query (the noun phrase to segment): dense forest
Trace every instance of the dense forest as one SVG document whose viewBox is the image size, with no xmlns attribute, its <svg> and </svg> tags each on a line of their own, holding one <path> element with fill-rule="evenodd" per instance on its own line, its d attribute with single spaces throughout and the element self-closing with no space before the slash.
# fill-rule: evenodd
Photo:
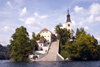
<svg viewBox="0 0 100 67">
<path fill-rule="evenodd" d="M 3 46 L 0 44 L 0 60 L 8 60 L 10 57 L 11 51 L 7 51 L 7 47 Z"/>
<path fill-rule="evenodd" d="M 60 51 L 59 51 L 61 55 L 65 58 L 69 58 L 69 60 L 99 60 L 100 58 L 100 49 L 99 51 L 100 47 L 98 44 L 98 41 L 97 40 L 94 36 L 89 34 L 90 33 L 86 34 L 86 30 L 85 32 L 84 28 L 80 28 L 80 29 L 77 28 L 75 36 L 72 37 L 73 41 L 73 42 L 68 41 L 70 40 L 70 32 L 68 31 L 64 28 L 62 30 L 61 26 L 63 25 L 60 24 L 56 26 L 55 31 L 57 34 L 57 39 L 60 40 Z M 74 41 L 75 39 L 76 37 L 76 41 Z"/>
</svg>

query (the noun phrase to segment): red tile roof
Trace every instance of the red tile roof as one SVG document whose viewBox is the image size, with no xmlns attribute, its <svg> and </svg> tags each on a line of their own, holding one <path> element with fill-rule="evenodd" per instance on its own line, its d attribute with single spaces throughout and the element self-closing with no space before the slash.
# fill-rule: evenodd
<svg viewBox="0 0 100 67">
<path fill-rule="evenodd" d="M 49 29 L 45 28 L 41 31 L 47 30 Z"/>
<path fill-rule="evenodd" d="M 49 31 L 53 36 L 54 34 L 53 33 L 46 28 L 45 28 L 41 31 Z"/>
<path fill-rule="evenodd" d="M 39 42 L 40 43 L 45 43 L 45 42 L 43 38 L 41 38 Z"/>
<path fill-rule="evenodd" d="M 49 32 L 53 35 L 54 35 L 50 30 Z"/>
</svg>

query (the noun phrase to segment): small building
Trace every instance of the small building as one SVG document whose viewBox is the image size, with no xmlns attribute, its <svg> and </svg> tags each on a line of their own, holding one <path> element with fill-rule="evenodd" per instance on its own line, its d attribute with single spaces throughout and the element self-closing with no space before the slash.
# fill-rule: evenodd
<svg viewBox="0 0 100 67">
<path fill-rule="evenodd" d="M 38 50 L 43 50 L 42 46 L 43 48 L 46 44 L 45 40 L 43 39 L 45 38 L 41 38 L 38 42 Z"/>
<path fill-rule="evenodd" d="M 43 36 L 49 43 L 52 42 L 55 36 L 53 33 L 46 28 L 44 28 L 40 33 L 41 38 Z M 53 37 L 53 38 L 52 39 L 52 37 Z"/>
</svg>

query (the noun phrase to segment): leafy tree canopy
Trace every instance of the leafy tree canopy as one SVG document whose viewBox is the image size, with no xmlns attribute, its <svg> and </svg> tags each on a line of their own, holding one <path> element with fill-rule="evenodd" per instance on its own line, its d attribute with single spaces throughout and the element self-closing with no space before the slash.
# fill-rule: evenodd
<svg viewBox="0 0 100 67">
<path fill-rule="evenodd" d="M 28 36 L 29 36 L 27 31 L 25 27 L 21 26 L 21 27 L 16 29 L 15 33 L 11 36 L 12 40 L 11 38 L 10 43 L 11 44 L 7 45 L 7 49 L 12 51 L 13 52 L 9 55 L 12 57 L 13 57 L 15 61 L 27 61 L 28 60 L 28 56 L 31 52 L 32 53 L 33 50 L 35 49 L 33 44 L 31 44 L 35 41 L 31 40 L 30 40 Z"/>
</svg>

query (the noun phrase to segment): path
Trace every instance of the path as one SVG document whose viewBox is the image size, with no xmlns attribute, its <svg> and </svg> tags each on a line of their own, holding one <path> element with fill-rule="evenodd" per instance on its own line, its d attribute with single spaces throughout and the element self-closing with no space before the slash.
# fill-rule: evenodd
<svg viewBox="0 0 100 67">
<path fill-rule="evenodd" d="M 49 50 L 48 54 L 42 58 L 36 61 L 63 61 L 63 59 L 62 59 L 58 56 L 59 46 L 59 41 L 58 40 L 54 42 L 52 42 L 52 43 Z"/>
</svg>

